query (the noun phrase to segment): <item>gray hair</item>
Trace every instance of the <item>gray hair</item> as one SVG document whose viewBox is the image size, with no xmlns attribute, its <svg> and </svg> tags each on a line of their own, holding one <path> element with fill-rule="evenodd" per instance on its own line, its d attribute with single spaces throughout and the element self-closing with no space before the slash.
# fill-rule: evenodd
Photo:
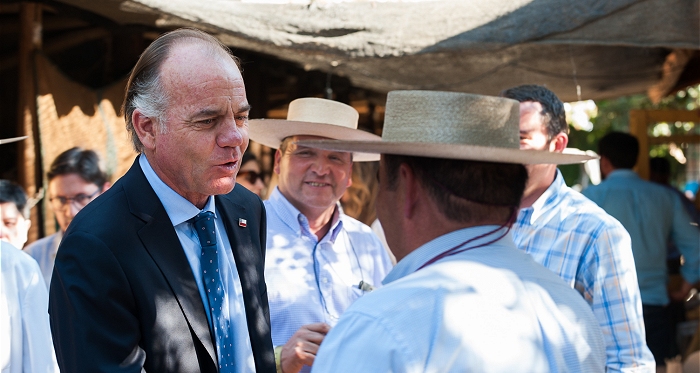
<svg viewBox="0 0 700 373">
<path fill-rule="evenodd" d="M 160 69 L 167 58 L 172 47 L 183 40 L 188 39 L 200 40 L 211 47 L 213 51 L 222 52 L 229 56 L 240 70 L 240 65 L 238 60 L 223 43 L 214 37 L 197 29 L 189 28 L 182 28 L 164 34 L 150 44 L 142 54 L 131 72 L 127 85 L 122 107 L 122 112 L 125 118 L 126 128 L 132 141 L 135 151 L 139 153 L 143 152 L 144 148 L 134 128 L 132 118 L 134 111 L 138 108 L 146 116 L 155 120 L 156 128 L 160 133 L 165 133 L 167 129 L 164 122 L 165 112 L 170 98 L 163 86 L 160 75 Z"/>
</svg>

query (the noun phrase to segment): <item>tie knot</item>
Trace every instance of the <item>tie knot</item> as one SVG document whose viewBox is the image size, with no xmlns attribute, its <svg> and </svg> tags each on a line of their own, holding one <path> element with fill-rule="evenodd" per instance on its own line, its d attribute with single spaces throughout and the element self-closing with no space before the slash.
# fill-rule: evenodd
<svg viewBox="0 0 700 373">
<path fill-rule="evenodd" d="M 216 245 L 215 219 L 213 213 L 209 211 L 201 211 L 197 216 L 193 218 L 193 224 L 196 231 L 202 247 Z"/>
</svg>

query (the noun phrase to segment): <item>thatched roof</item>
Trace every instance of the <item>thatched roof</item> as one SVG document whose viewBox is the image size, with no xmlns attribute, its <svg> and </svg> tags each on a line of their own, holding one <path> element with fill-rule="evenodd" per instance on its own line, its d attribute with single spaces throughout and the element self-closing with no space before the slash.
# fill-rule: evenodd
<svg viewBox="0 0 700 373">
<path fill-rule="evenodd" d="M 96 13 L 122 24 L 137 24 L 155 26 L 164 30 L 182 26 L 196 26 L 215 34 L 229 46 L 264 53 L 297 63 L 307 69 L 317 69 L 348 77 L 354 85 L 381 92 L 397 89 L 438 89 L 494 94 L 507 87 L 524 83 L 546 84 L 565 100 L 577 100 L 577 84 L 582 98 L 605 98 L 643 92 L 656 85 L 657 94 L 667 92 L 678 84 L 694 83 L 699 77 L 686 69 L 692 65 L 697 66 L 695 50 L 700 49 L 699 0 L 507 0 L 405 1 L 301 1 L 273 4 L 263 1 L 207 0 L 59 0 L 65 3 Z"/>
</svg>

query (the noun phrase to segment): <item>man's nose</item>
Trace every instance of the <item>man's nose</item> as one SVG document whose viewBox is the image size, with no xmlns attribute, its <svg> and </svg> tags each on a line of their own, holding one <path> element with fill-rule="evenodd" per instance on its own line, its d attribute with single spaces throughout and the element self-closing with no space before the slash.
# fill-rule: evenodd
<svg viewBox="0 0 700 373">
<path fill-rule="evenodd" d="M 324 157 L 317 157 L 314 163 L 313 162 L 312 170 L 313 172 L 319 175 L 325 175 L 329 173 L 330 173 L 330 171 L 331 165 L 329 160 Z"/>
<path fill-rule="evenodd" d="M 247 126 L 239 126 L 233 115 L 227 117 L 224 124 L 220 132 L 217 136 L 217 144 L 221 147 L 235 147 L 243 145 L 248 137 L 248 131 Z"/>
</svg>

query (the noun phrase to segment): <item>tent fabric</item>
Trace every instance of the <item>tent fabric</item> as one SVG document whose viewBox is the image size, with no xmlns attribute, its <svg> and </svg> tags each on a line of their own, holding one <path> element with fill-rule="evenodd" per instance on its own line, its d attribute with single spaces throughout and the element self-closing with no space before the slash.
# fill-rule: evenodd
<svg viewBox="0 0 700 373">
<path fill-rule="evenodd" d="M 165 29 L 181 26 L 198 27 L 214 34 L 229 46 L 265 53 L 300 64 L 307 69 L 316 69 L 347 77 L 357 86 L 383 92 L 398 89 L 438 89 L 493 94 L 514 85 L 528 83 L 546 84 L 565 100 L 605 98 L 643 92 L 660 81 L 666 56 L 674 49 L 696 50 L 700 48 L 699 0 L 459 0 L 437 1 L 301 1 L 273 4 L 268 1 L 211 0 L 207 1 L 179 0 L 59 0 L 65 3 L 84 7 L 122 23 L 147 23 Z"/>
<path fill-rule="evenodd" d="M 65 77 L 44 55 L 36 54 L 36 74 L 38 89 L 37 103 L 40 138 L 42 152 L 41 159 L 44 176 L 54 159 L 62 152 L 75 146 L 96 151 L 113 181 L 124 175 L 131 165 L 136 154 L 132 148 L 126 132 L 124 118 L 118 115 L 126 82 L 122 81 L 98 91 L 93 90 L 76 83 Z M 48 205 L 48 198 L 44 198 L 45 224 L 45 231 L 47 235 L 56 231 L 52 212 Z M 48 185 L 45 180 L 44 186 L 45 192 Z"/>
</svg>

